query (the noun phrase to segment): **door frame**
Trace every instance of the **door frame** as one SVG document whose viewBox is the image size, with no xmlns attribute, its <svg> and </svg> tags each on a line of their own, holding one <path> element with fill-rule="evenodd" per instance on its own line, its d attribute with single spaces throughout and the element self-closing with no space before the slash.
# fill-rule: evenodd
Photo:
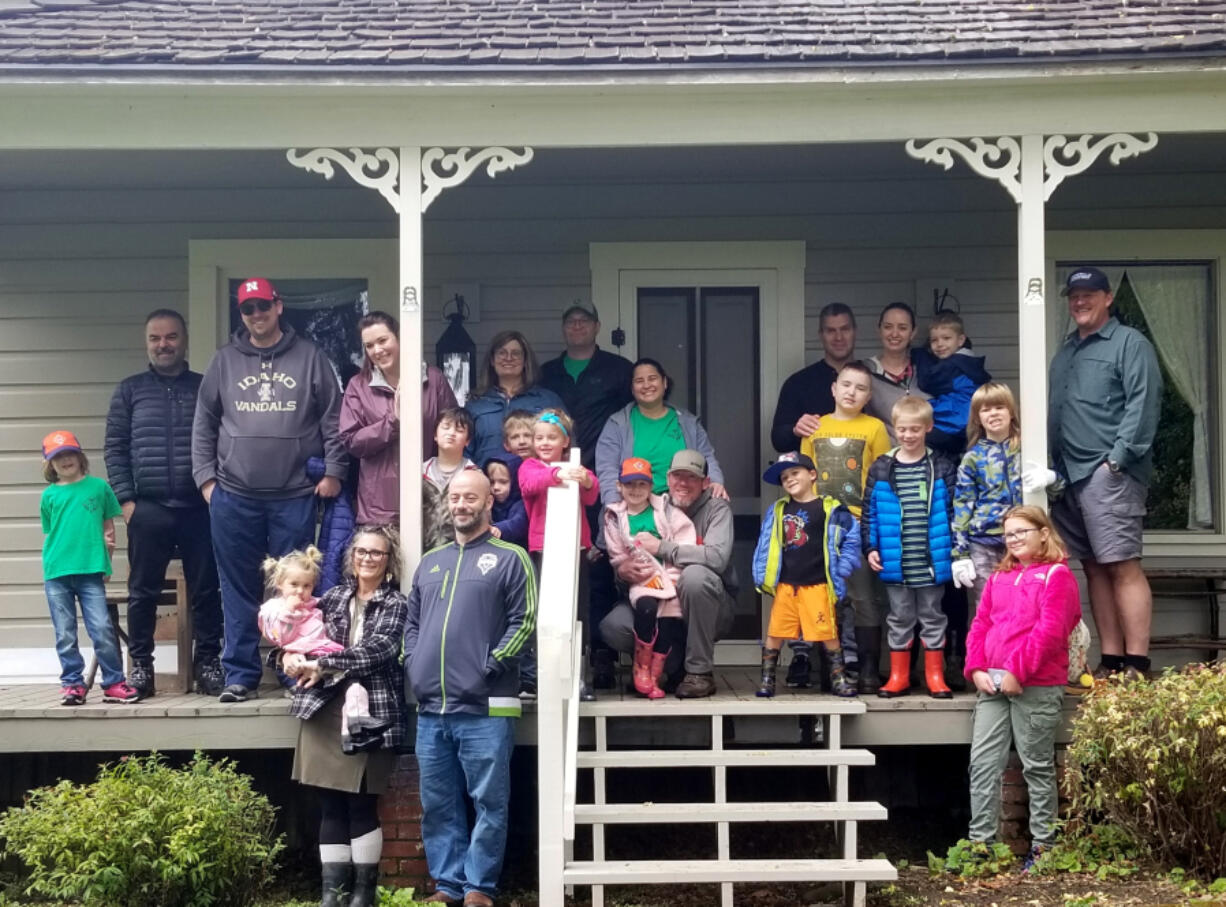
<svg viewBox="0 0 1226 907">
<path fill-rule="evenodd" d="M 610 348 L 613 328 L 622 327 L 627 341 L 620 351 L 632 360 L 637 356 L 637 327 L 634 316 L 639 288 L 676 286 L 701 287 L 757 287 L 759 295 L 759 387 L 763 389 L 759 402 L 760 462 L 767 463 L 775 456 L 768 437 L 778 390 L 785 378 L 805 365 L 805 280 L 806 246 L 804 241 L 590 243 L 589 258 L 592 275 L 592 301 L 601 315 L 600 344 Z M 717 646 L 718 664 L 754 664 L 760 656 L 756 641 L 730 640 Z M 753 513 L 753 508 L 738 508 L 734 500 L 734 513 Z M 763 633 L 770 612 L 762 608 Z M 769 503 L 767 494 L 759 495 L 763 508 Z"/>
</svg>

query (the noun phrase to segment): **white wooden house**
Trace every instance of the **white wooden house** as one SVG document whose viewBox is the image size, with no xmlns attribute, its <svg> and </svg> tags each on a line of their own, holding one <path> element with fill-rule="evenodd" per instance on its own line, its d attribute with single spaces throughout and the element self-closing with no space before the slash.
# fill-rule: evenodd
<svg viewBox="0 0 1226 907">
<path fill-rule="evenodd" d="M 1186 2 L 771 3 L 553 2 L 167 2 L 0 0 L 0 647 L 45 651 L 51 642 L 39 566 L 39 438 L 56 426 L 79 432 L 100 470 L 104 412 L 114 384 L 144 365 L 140 327 L 147 310 L 168 305 L 189 314 L 193 367 L 202 368 L 228 330 L 227 281 L 257 273 L 281 280 L 341 280 L 367 289 L 371 306 L 401 313 L 406 357 L 432 356 L 445 301 L 460 292 L 475 314 L 467 327 L 479 345 L 510 325 L 525 330 L 543 359 L 560 351 L 559 313 L 577 297 L 597 304 L 606 331 L 625 329 L 627 356 L 649 351 L 681 366 L 683 399 L 698 407 L 730 472 L 738 511 L 751 527 L 761 510 L 759 468 L 772 455 L 766 435 L 780 381 L 819 353 L 815 314 L 825 302 L 846 301 L 859 314 L 861 353 L 875 351 L 875 312 L 897 298 L 930 312 L 935 292 L 954 296 L 991 371 L 1021 389 L 1028 458 L 1043 451 L 1045 366 L 1063 317 L 1055 282 L 1061 265 L 1090 260 L 1111 266 L 1188 265 L 1201 283 L 1196 320 L 1173 314 L 1163 330 L 1194 341 L 1200 356 L 1187 379 L 1203 412 L 1198 526 L 1149 533 L 1147 556 L 1202 562 L 1226 554 L 1223 459 L 1221 262 L 1226 254 L 1226 4 Z M 1160 604 L 1157 633 L 1205 632 L 1203 606 L 1192 599 Z M 739 634 L 724 657 L 747 656 L 759 629 L 755 602 L 747 600 Z M 342 160 L 388 148 L 374 172 L 359 173 Z M 488 176 L 485 161 L 513 165 Z"/>
</svg>

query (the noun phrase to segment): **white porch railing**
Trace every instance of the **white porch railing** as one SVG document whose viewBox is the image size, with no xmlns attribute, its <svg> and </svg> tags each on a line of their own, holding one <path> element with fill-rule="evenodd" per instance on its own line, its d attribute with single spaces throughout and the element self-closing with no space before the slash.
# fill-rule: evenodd
<svg viewBox="0 0 1226 907">
<path fill-rule="evenodd" d="M 563 875 L 567 862 L 572 858 L 575 826 L 579 713 L 579 689 L 582 672 L 582 630 L 576 619 L 580 546 L 580 522 L 584 517 L 576 483 L 568 482 L 547 491 L 547 514 L 537 613 L 537 709 L 540 907 L 563 907 L 564 893 Z M 571 448 L 571 464 L 579 464 L 579 449 Z"/>
</svg>

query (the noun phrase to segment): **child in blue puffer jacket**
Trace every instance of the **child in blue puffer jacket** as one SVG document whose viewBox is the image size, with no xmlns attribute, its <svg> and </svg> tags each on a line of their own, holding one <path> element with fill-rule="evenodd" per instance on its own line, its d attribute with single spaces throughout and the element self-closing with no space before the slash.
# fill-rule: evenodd
<svg viewBox="0 0 1226 907">
<path fill-rule="evenodd" d="M 940 607 L 945 584 L 951 580 L 951 530 L 956 473 L 953 463 L 927 446 L 926 438 L 933 425 L 932 408 L 928 402 L 911 395 L 900 398 L 894 405 L 891 418 L 899 446 L 878 458 L 868 472 L 862 514 L 862 548 L 872 569 L 880 574 L 889 594 L 888 635 L 890 650 L 890 678 L 877 694 L 886 699 L 908 692 L 912 644 L 918 627 L 924 650 L 925 678 L 930 695 L 943 700 L 953 696 L 944 679 L 944 647 L 948 620 Z"/>
<path fill-rule="evenodd" d="M 528 517 L 518 482 L 518 472 L 522 459 L 514 453 L 503 451 L 491 456 L 482 464 L 482 468 L 490 482 L 494 502 L 491 516 L 492 520 L 491 531 L 497 537 L 525 548 L 528 544 Z"/>
</svg>

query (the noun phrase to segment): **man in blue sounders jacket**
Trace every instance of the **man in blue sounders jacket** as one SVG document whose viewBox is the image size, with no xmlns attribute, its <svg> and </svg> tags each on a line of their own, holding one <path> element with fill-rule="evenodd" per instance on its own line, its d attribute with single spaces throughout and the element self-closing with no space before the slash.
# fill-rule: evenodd
<svg viewBox="0 0 1226 907">
<path fill-rule="evenodd" d="M 528 556 L 522 548 L 494 537 L 489 530 L 493 498 L 487 477 L 477 470 L 460 471 L 448 486 L 448 507 L 455 525 L 455 541 L 425 553 L 414 575 L 404 638 L 405 682 L 419 704 L 415 753 L 419 764 L 423 838 L 429 871 L 438 888 L 431 901 L 487 907 L 492 905 L 504 856 L 509 812 L 510 762 L 514 744 L 514 718 L 520 717 L 519 659 L 534 628 L 536 616 L 536 584 Z M 473 802 L 476 820 L 470 834 L 463 797 L 466 790 Z"/>
</svg>

